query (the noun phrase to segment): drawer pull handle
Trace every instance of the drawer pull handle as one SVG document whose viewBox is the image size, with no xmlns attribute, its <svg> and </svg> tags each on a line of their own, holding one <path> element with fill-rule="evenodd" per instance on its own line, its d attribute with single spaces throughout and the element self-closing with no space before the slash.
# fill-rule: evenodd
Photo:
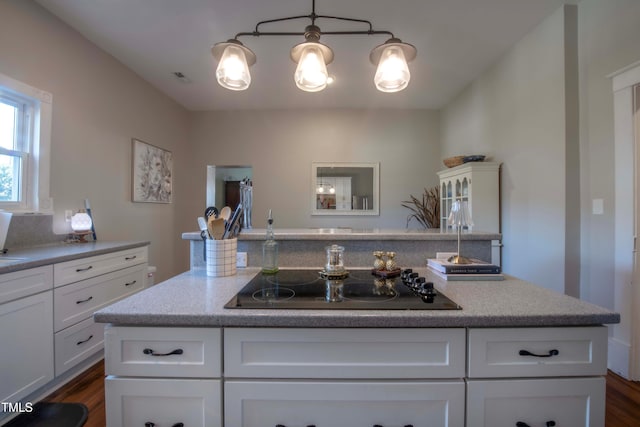
<svg viewBox="0 0 640 427">
<path fill-rule="evenodd" d="M 87 342 L 93 338 L 93 335 L 90 335 L 87 339 L 83 340 L 77 342 L 76 345 L 78 345 L 78 346 Z"/>
<path fill-rule="evenodd" d="M 155 353 L 153 349 L 147 348 L 146 347 L 143 351 L 144 354 L 154 356 L 162 356 L 179 355 L 183 354 L 183 349 L 177 349 L 172 351 L 168 353 Z"/>
<path fill-rule="evenodd" d="M 516 427 L 530 427 L 528 424 L 520 421 L 516 423 Z M 547 427 L 552 427 L 556 426 L 556 425 L 555 421 L 551 420 L 552 421 L 547 421 L 545 425 Z"/>
<path fill-rule="evenodd" d="M 125 257 L 125 261 L 128 261 L 133 260 L 137 258 L 138 257 L 134 255 L 134 256 L 129 257 Z M 172 426 L 175 427 L 177 426 Z"/>
<path fill-rule="evenodd" d="M 93 299 L 93 297 L 92 296 L 88 297 L 88 298 L 84 300 L 80 300 L 76 301 L 76 304 L 81 304 L 89 301 Z"/>
<path fill-rule="evenodd" d="M 520 356 L 530 356 L 543 358 L 555 356 L 559 355 L 559 350 L 555 349 L 551 349 L 553 350 L 549 350 L 548 354 L 538 354 L 532 353 L 526 350 L 520 350 L 519 353 Z"/>
<path fill-rule="evenodd" d="M 137 280 L 134 280 L 134 281 L 126 283 L 125 282 L 125 286 L 129 286 L 134 284 L 137 283 Z"/>
<path fill-rule="evenodd" d="M 92 269 L 94 267 L 91 265 L 85 268 L 80 268 L 76 269 L 76 272 L 84 272 Z"/>
<path fill-rule="evenodd" d="M 155 427 L 155 423 L 151 422 L 145 422 L 145 427 Z"/>
</svg>

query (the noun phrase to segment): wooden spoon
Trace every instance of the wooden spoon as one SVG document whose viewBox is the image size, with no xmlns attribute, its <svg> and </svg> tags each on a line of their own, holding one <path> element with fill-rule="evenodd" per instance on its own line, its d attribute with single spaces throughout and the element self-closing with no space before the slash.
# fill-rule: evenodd
<svg viewBox="0 0 640 427">
<path fill-rule="evenodd" d="M 208 227 L 209 231 L 213 239 L 218 240 L 222 240 L 225 230 L 225 220 L 222 218 L 217 218 L 209 217 Z"/>
<path fill-rule="evenodd" d="M 232 212 L 230 207 L 228 206 L 224 206 L 220 211 L 219 217 L 225 219 L 223 220 L 228 221 L 230 217 Z"/>
</svg>

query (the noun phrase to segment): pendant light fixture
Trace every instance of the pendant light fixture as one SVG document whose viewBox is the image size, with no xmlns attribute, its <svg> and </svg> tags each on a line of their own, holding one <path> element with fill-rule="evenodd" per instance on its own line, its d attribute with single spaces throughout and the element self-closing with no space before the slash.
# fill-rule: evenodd
<svg viewBox="0 0 640 427">
<path fill-rule="evenodd" d="M 326 88 L 330 78 L 326 66 L 333 61 L 334 54 L 330 47 L 319 42 L 321 35 L 389 35 L 390 39 L 372 50 L 369 57 L 371 62 L 377 67 L 374 77 L 375 88 L 383 92 L 397 92 L 406 88 L 410 80 L 410 73 L 407 63 L 415 59 L 417 52 L 415 47 L 398 39 L 389 31 L 374 30 L 372 24 L 367 20 L 315 14 L 315 0 L 312 0 L 312 12 L 308 15 L 286 17 L 262 21 L 257 23 L 254 31 L 237 33 L 234 38 L 214 45 L 211 51 L 218 62 L 216 77 L 219 84 L 228 89 L 237 91 L 249 89 L 251 81 L 250 68 L 256 61 L 256 55 L 239 41 L 238 37 L 249 36 L 304 36 L 305 41 L 291 48 L 290 57 L 297 65 L 294 75 L 294 80 L 297 87 L 306 92 L 317 92 Z M 309 19 L 312 23 L 306 27 L 304 32 L 268 32 L 260 31 L 260 25 L 290 20 Z M 338 20 L 366 26 L 367 29 L 322 32 L 316 24 L 316 19 Z"/>
</svg>

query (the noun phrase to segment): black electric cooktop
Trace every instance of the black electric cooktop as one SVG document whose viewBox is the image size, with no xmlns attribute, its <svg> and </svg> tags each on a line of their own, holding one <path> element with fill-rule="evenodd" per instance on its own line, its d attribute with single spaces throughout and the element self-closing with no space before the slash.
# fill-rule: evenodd
<svg viewBox="0 0 640 427">
<path fill-rule="evenodd" d="M 424 278 L 411 277 L 405 279 L 405 275 L 392 278 L 383 278 L 375 276 L 368 270 L 360 270 L 350 271 L 347 278 L 336 280 L 322 278 L 320 272 L 315 270 L 282 270 L 275 274 L 258 274 L 237 294 L 226 304 L 224 308 L 237 309 L 376 309 L 401 310 L 458 310 L 462 308 L 440 292 L 434 289 L 432 284 L 425 283 Z"/>
</svg>

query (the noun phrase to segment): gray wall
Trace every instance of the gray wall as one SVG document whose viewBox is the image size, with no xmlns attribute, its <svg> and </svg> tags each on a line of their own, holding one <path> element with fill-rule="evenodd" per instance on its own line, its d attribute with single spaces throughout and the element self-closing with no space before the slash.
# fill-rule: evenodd
<svg viewBox="0 0 640 427">
<path fill-rule="evenodd" d="M 425 187 L 439 185 L 435 171 L 443 168 L 439 146 L 439 113 L 429 110 L 315 110 L 311 111 L 271 110 L 258 111 L 221 111 L 194 113 L 191 131 L 192 154 L 191 161 L 193 192 L 202 195 L 191 200 L 186 211 L 192 217 L 186 229 L 193 229 L 196 215 L 203 209 L 205 189 L 205 171 L 207 165 L 243 164 L 253 166 L 254 205 L 253 227 L 265 227 L 268 210 L 273 209 L 275 227 L 321 227 L 334 226 L 404 228 L 409 211 L 401 206 L 401 202 L 408 199 L 410 194 L 419 196 Z M 325 217 L 311 216 L 311 165 L 312 161 L 325 162 L 380 162 L 380 216 L 339 216 Z"/>
<path fill-rule="evenodd" d="M 151 240 L 150 263 L 158 267 L 157 280 L 162 280 L 188 268 L 188 257 L 176 250 L 182 229 L 176 227 L 177 206 L 186 194 L 182 191 L 189 118 L 187 111 L 152 87 L 132 72 L 33 2 L 21 0 L 1 0 L 0 5 L 0 72 L 35 87 L 53 93 L 53 107 L 51 171 L 50 191 L 54 204 L 54 229 L 63 232 L 68 229 L 64 219 L 64 209 L 82 209 L 84 198 L 90 198 L 99 240 Z M 132 136 L 174 152 L 174 204 L 131 203 L 131 140 Z"/>
</svg>

